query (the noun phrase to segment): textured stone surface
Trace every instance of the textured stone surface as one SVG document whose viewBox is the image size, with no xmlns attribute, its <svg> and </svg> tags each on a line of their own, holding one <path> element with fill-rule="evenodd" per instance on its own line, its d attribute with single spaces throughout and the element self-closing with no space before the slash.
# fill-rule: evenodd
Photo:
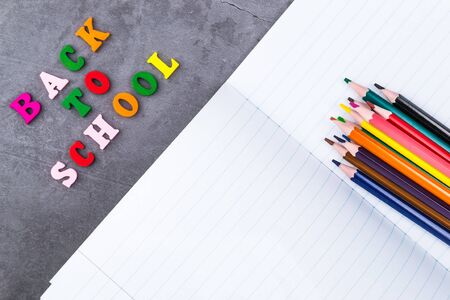
<svg viewBox="0 0 450 300">
<path fill-rule="evenodd" d="M 0 134 L 0 299 L 37 299 L 48 286 L 48 281 L 83 241 L 203 106 L 257 43 L 292 0 L 271 1 L 263 0 L 201 0 L 119 1 L 3 0 L 0 6 L 0 82 L 1 103 Z M 112 98 L 118 91 L 131 91 L 129 80 L 134 73 L 144 69 L 155 74 L 160 82 L 159 92 L 151 97 L 140 97 L 140 111 L 133 119 L 124 119 L 115 114 L 111 105 Z M 89 169 L 78 168 L 79 178 L 72 188 L 68 189 L 50 177 L 50 169 L 57 160 L 74 165 L 69 159 L 68 148 L 78 138 L 96 153 L 96 162 Z M 91 140 L 81 133 L 99 113 L 121 131 L 115 140 L 103 151 Z M 44 104 L 41 114 L 29 127 L 7 105 L 24 91 L 28 91 Z M 112 32 L 111 36 L 97 53 L 92 53 L 84 42 L 75 36 L 74 31 L 90 16 L 94 17 L 95 27 Z M 112 82 L 111 92 L 100 96 L 88 93 L 83 84 L 83 75 L 95 68 L 107 73 Z M 181 63 L 181 67 L 170 80 L 165 81 L 159 73 L 144 62 L 153 51 L 159 51 L 163 58 L 176 57 Z M 82 120 L 75 111 L 66 111 L 59 104 L 72 88 L 78 86 L 86 92 L 83 100 L 93 106 L 92 112 Z M 76 74 L 64 69 L 58 60 L 59 50 L 67 43 L 71 43 L 87 60 L 86 67 Z M 68 79 L 71 83 L 53 101 L 49 100 L 39 77 L 41 70 Z"/>
</svg>

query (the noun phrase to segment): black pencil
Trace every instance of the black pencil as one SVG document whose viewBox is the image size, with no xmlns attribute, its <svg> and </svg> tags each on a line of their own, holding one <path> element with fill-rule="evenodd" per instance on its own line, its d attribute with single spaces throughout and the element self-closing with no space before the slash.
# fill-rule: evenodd
<svg viewBox="0 0 450 300">
<path fill-rule="evenodd" d="M 376 83 L 374 85 L 379 89 L 388 100 L 391 103 L 406 114 L 407 114 L 412 118 L 419 122 L 425 127 L 441 138 L 447 143 L 450 144 L 450 129 L 440 122 L 434 118 L 429 114 L 402 95 L 387 89 Z"/>
</svg>

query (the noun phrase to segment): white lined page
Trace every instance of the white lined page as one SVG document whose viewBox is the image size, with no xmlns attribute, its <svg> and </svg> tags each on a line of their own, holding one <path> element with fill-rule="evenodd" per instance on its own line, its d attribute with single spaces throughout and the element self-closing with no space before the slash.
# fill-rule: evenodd
<svg viewBox="0 0 450 300">
<path fill-rule="evenodd" d="M 135 299 L 272 298 L 324 297 L 328 295 L 357 295 L 376 296 L 377 292 L 386 290 L 386 298 L 401 288 L 408 294 L 424 293 L 422 299 L 429 299 L 432 293 L 443 293 L 450 282 L 446 270 L 391 222 L 383 216 L 288 134 L 230 86 L 225 85 L 106 218 L 54 278 L 43 299 L 119 299 Z M 426 278 L 433 269 L 432 281 L 424 281 L 421 291 L 411 291 L 417 287 L 410 283 L 410 274 L 392 272 L 403 264 L 412 248 L 421 259 L 416 272 Z M 344 276 L 351 274 L 363 274 L 354 288 L 356 278 Z M 436 279 L 443 279 L 444 285 L 434 285 Z M 357 264 L 352 261 L 356 252 L 359 259 Z M 79 264 L 80 260 L 90 262 L 84 267 Z M 83 267 L 89 272 L 72 272 Z"/>
<path fill-rule="evenodd" d="M 448 52 L 449 5 L 443 1 L 341 1 L 321 0 L 310 2 L 296 0 L 235 73 L 119 203 L 55 276 L 42 299 L 187 299 L 219 298 L 278 299 L 282 298 L 377 299 L 447 299 L 450 276 L 446 268 L 450 263 L 448 247 L 377 200 L 352 184 L 328 163 L 334 152 L 322 142 L 323 137 L 337 132 L 326 119 L 339 111 L 336 104 L 353 94 L 341 80 L 346 76 L 367 85 L 374 80 L 408 96 L 447 123 L 449 104 L 445 102 L 446 70 L 450 63 Z M 312 107 L 311 100 L 319 104 L 310 113 L 300 106 Z M 439 100 L 428 102 L 430 95 Z"/>
<path fill-rule="evenodd" d="M 345 76 L 370 87 L 372 83 L 377 82 L 403 94 L 447 124 L 450 120 L 447 88 L 450 83 L 450 77 L 447 71 L 450 67 L 450 2 L 441 0 L 423 1 L 409 1 L 400 0 L 386 1 L 334 1 L 320 0 L 309 3 L 296 0 L 230 78 L 229 82 L 245 96 L 343 179 L 348 181 L 343 174 L 332 165 L 331 158 L 339 158 L 322 139 L 340 133 L 328 120 L 331 115 L 348 116 L 338 107 L 338 103 L 345 103 L 348 96 L 356 97 L 355 93 L 342 81 Z M 442 263 L 447 269 L 450 265 L 450 250 L 448 246 L 362 189 L 356 188 L 372 204 Z"/>
</svg>

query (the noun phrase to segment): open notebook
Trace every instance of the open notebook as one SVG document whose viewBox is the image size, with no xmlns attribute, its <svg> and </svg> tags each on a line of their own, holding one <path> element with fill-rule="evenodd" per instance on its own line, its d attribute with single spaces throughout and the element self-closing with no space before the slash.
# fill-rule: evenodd
<svg viewBox="0 0 450 300">
<path fill-rule="evenodd" d="M 341 113 L 336 105 L 348 96 L 355 96 L 342 80 L 346 76 L 365 84 L 377 81 L 408 96 L 448 125 L 450 106 L 447 93 L 450 64 L 450 2 L 436 0 L 334 1 L 330 0 L 302 1 L 294 2 L 238 69 L 187 127 L 127 194 L 53 278 L 42 299 L 284 299 L 339 298 L 360 299 L 448 299 L 450 286 L 450 252 L 447 246 L 364 191 L 356 188 L 329 161 L 337 156 L 323 141 L 323 137 L 338 132 L 327 119 L 332 114 Z"/>
</svg>

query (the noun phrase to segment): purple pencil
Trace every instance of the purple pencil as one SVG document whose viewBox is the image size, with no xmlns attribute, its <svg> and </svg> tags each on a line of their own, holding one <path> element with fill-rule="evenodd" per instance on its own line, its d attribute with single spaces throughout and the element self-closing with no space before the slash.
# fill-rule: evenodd
<svg viewBox="0 0 450 300">
<path fill-rule="evenodd" d="M 361 146 L 355 144 L 344 140 L 336 136 L 334 136 L 351 154 L 365 163 L 388 179 L 409 192 L 424 203 L 447 218 L 448 220 L 450 217 L 450 210 L 449 206 L 410 179 L 399 172 Z"/>
</svg>

